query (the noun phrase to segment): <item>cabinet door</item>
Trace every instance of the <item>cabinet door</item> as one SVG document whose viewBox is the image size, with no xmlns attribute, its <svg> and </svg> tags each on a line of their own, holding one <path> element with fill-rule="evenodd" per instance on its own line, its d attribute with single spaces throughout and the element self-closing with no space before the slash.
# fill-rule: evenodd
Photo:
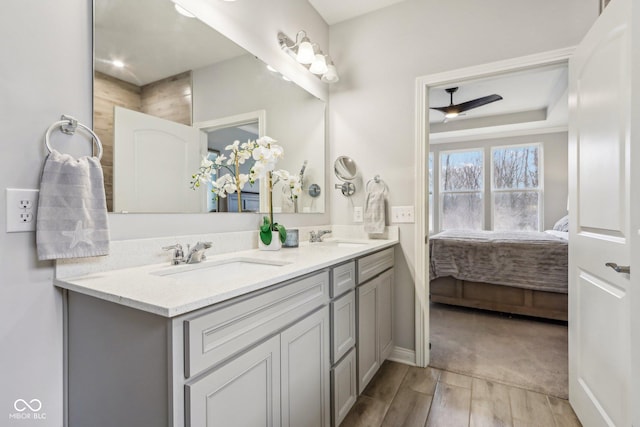
<svg viewBox="0 0 640 427">
<path fill-rule="evenodd" d="M 255 426 L 276 427 L 280 425 L 280 336 L 275 336 L 241 355 L 192 384 L 185 386 L 186 416 L 187 425 L 191 427 L 202 427 Z"/>
<path fill-rule="evenodd" d="M 378 290 L 377 296 L 378 324 L 379 360 L 381 363 L 388 358 L 393 349 L 393 292 L 394 270 L 390 269 L 383 273 L 375 279 Z"/>
<path fill-rule="evenodd" d="M 358 392 L 360 395 L 366 386 L 377 371 L 380 365 L 379 354 L 378 335 L 377 331 L 378 327 L 378 317 L 377 313 L 378 309 L 378 289 L 376 280 L 372 280 L 357 289 L 358 328 L 357 343 L 358 377 Z"/>
<path fill-rule="evenodd" d="M 333 426 L 338 427 L 355 403 L 358 397 L 357 388 L 356 361 L 356 353 L 353 347 L 350 352 L 332 369 L 332 390 Z"/>
<path fill-rule="evenodd" d="M 334 363 L 341 359 L 356 343 L 355 316 L 356 311 L 355 304 L 355 292 L 351 291 L 331 303 L 331 318 L 332 352 L 331 362 Z"/>
<path fill-rule="evenodd" d="M 330 423 L 330 379 L 329 348 L 329 307 L 325 307 L 304 319 L 282 332 L 281 336 L 282 398 L 282 426 L 328 427 Z M 248 424 L 233 424 L 237 425 L 250 425 Z"/>
</svg>

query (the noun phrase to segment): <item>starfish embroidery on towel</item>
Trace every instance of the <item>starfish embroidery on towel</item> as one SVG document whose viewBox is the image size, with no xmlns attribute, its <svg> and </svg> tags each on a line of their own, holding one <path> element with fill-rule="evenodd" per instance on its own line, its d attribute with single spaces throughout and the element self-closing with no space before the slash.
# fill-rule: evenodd
<svg viewBox="0 0 640 427">
<path fill-rule="evenodd" d="M 89 235 L 94 231 L 90 229 L 84 229 L 81 220 L 78 220 L 75 227 L 75 231 L 65 231 L 61 232 L 64 236 L 72 238 L 69 249 L 72 249 L 82 242 L 92 246 L 93 244 L 89 238 Z"/>
</svg>

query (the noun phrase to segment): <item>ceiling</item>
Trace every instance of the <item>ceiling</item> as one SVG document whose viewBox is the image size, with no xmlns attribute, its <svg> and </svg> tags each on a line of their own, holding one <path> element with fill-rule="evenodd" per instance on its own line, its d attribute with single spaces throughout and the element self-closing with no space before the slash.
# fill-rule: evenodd
<svg viewBox="0 0 640 427">
<path fill-rule="evenodd" d="M 405 0 L 308 0 L 309 2 L 323 18 L 327 24 L 331 25 L 380 9 L 387 7 L 396 3 L 399 3 Z"/>
<path fill-rule="evenodd" d="M 197 19 L 184 17 L 176 12 L 172 2 L 152 0 L 95 0 L 94 5 L 95 16 L 94 51 L 96 70 L 139 86 L 189 70 L 196 69 L 245 54 L 245 50 Z M 125 68 L 117 68 L 112 65 L 114 58 L 125 62 Z"/>
<path fill-rule="evenodd" d="M 446 87 L 460 87 L 453 97 L 453 103 L 457 104 L 492 94 L 502 95 L 503 99 L 469 111 L 455 118 L 444 121 L 444 113 L 430 109 L 429 118 L 432 142 L 440 139 L 463 138 L 467 136 L 530 129 L 556 128 L 567 127 L 567 71 L 566 64 L 540 67 L 496 76 L 488 78 L 459 82 L 431 88 L 429 92 L 429 106 L 435 108 L 450 105 L 450 95 L 444 91 Z"/>
</svg>

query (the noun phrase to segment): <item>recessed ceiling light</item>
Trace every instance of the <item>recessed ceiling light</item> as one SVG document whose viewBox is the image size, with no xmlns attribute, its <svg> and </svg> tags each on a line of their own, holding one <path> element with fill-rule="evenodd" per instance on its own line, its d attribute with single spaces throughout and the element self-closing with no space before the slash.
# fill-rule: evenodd
<svg viewBox="0 0 640 427">
<path fill-rule="evenodd" d="M 118 68 L 124 68 L 125 65 L 123 61 L 119 60 L 113 60 L 112 63 L 112 65 Z"/>
<path fill-rule="evenodd" d="M 282 79 L 288 82 L 292 81 L 287 77 L 283 75 L 282 74 Z"/>
<path fill-rule="evenodd" d="M 277 72 L 277 70 L 270 65 L 268 63 L 266 67 L 269 71 L 273 72 Z"/>
<path fill-rule="evenodd" d="M 195 18 L 195 15 L 194 15 L 180 5 L 174 3 L 174 7 L 177 12 L 183 16 L 187 17 L 188 18 Z"/>
</svg>

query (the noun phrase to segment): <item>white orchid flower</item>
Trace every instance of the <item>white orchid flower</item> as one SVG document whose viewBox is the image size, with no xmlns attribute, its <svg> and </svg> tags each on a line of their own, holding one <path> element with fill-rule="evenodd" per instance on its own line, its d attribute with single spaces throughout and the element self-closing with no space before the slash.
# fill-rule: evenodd
<svg viewBox="0 0 640 427">
<path fill-rule="evenodd" d="M 214 164 L 214 162 L 209 159 L 208 156 L 203 156 L 201 163 L 201 167 L 206 169 L 211 168 Z"/>
<path fill-rule="evenodd" d="M 227 159 L 225 155 L 221 154 L 215 160 L 215 164 L 219 166 L 222 166 L 224 161 Z"/>
<path fill-rule="evenodd" d="M 225 150 L 232 151 L 238 151 L 240 143 L 239 140 L 235 140 L 232 144 L 226 146 L 225 149 Z"/>
</svg>

